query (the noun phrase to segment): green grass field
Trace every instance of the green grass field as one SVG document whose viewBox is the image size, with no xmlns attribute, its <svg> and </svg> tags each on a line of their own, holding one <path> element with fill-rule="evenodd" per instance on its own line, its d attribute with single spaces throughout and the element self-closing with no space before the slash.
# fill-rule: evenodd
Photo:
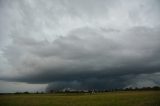
<svg viewBox="0 0 160 106">
<path fill-rule="evenodd" d="M 110 92 L 106 93 L 88 94 L 29 94 L 11 95 L 1 95 L 0 98 L 0 106 L 160 106 L 160 91 L 127 91 L 125 92 Z"/>
</svg>

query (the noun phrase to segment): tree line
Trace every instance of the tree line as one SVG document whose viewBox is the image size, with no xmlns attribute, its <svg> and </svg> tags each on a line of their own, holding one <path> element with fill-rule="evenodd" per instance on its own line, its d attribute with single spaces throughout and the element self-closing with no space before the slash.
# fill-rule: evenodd
<svg viewBox="0 0 160 106">
<path fill-rule="evenodd" d="M 59 90 L 53 90 L 46 91 L 44 92 L 45 91 L 38 92 L 40 91 L 32 92 L 27 92 L 29 91 L 22 92 L 8 93 L 0 93 L 0 95 L 9 94 L 44 94 L 48 93 L 46 94 L 59 93 L 91 93 L 89 94 L 96 93 L 110 92 L 123 91 L 156 91 L 160 90 L 160 86 L 155 86 L 151 87 L 147 87 L 137 88 L 139 87 L 134 88 L 130 87 L 126 88 L 118 88 L 99 90 L 95 89 L 85 90 L 75 90 L 71 89 Z"/>
</svg>

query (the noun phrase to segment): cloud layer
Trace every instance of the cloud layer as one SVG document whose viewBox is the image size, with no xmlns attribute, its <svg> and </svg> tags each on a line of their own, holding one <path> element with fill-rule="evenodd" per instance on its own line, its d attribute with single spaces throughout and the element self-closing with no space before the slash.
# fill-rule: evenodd
<svg viewBox="0 0 160 106">
<path fill-rule="evenodd" d="M 66 88 L 81 89 L 101 89 L 112 88 L 135 87 L 151 86 L 160 85 L 160 42 L 160 27 L 158 19 L 160 18 L 159 12 L 159 1 L 154 0 L 140 1 L 132 1 L 132 4 L 126 0 L 112 1 L 110 0 L 94 1 L 87 0 L 86 2 L 71 0 L 66 1 L 60 0 L 48 1 L 19 1 L 11 2 L 2 0 L 0 4 L 1 9 L 0 10 L 1 15 L 0 22 L 2 23 L 0 26 L 0 80 L 37 84 L 48 84 L 47 89 L 62 89 Z"/>
</svg>

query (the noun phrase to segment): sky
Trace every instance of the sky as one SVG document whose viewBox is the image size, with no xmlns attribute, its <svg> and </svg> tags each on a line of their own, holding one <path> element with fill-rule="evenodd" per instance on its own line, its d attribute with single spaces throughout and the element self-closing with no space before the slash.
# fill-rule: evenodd
<svg viewBox="0 0 160 106">
<path fill-rule="evenodd" d="M 160 0 L 80 0 L 0 0 L 0 92 L 6 92 L 31 91 L 29 92 L 52 90 L 62 90 L 68 88 L 79 90 L 94 89 L 98 89 L 98 90 L 115 88 L 138 87 L 147 87 L 160 86 L 160 11 Z"/>
</svg>

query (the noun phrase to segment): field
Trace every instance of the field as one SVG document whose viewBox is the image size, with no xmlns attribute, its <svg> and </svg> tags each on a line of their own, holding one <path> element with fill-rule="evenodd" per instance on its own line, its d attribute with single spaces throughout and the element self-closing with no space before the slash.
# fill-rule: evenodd
<svg viewBox="0 0 160 106">
<path fill-rule="evenodd" d="M 25 94 L 13 95 L 15 94 L 9 95 L 0 95 L 0 106 L 160 106 L 160 91 L 126 91 L 124 92 L 110 92 L 106 93 L 88 94 L 71 94 L 73 93 L 67 94 Z"/>
</svg>

